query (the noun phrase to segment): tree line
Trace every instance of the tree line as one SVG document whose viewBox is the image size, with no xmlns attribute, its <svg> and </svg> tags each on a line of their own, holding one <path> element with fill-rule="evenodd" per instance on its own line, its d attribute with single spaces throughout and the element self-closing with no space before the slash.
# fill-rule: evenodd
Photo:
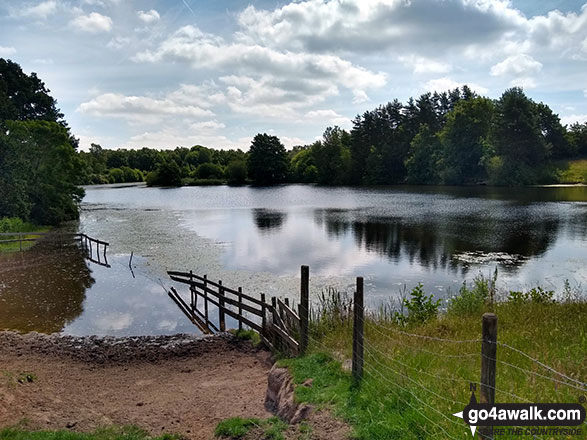
<svg viewBox="0 0 587 440">
<path fill-rule="evenodd" d="M 85 166 L 81 176 L 84 183 L 113 183 L 145 180 L 153 185 L 210 184 L 227 183 L 240 184 L 248 182 L 262 185 L 280 183 L 316 183 L 326 185 L 440 184 L 457 185 L 481 184 L 516 185 L 556 183 L 560 171 L 557 165 L 563 160 L 587 156 L 587 124 L 562 125 L 559 118 L 546 104 L 533 102 L 520 88 L 507 89 L 496 101 L 478 95 L 466 86 L 442 93 L 426 93 L 403 104 L 398 99 L 357 116 L 350 131 L 335 126 L 326 128 L 321 140 L 287 151 L 278 137 L 266 134 L 256 135 L 248 152 L 237 150 L 216 150 L 198 146 L 168 150 L 106 150 L 94 144 L 88 153 L 79 153 Z"/>
<path fill-rule="evenodd" d="M 508 89 L 496 100 L 480 96 L 466 86 L 442 93 L 427 93 L 403 103 L 397 99 L 355 117 L 350 132 L 335 126 L 326 128 L 321 140 L 287 150 L 277 136 L 262 133 L 255 135 L 249 150 L 216 150 L 199 145 L 165 150 L 146 148 L 135 150 L 117 149 L 112 151 L 93 143 L 88 152 L 78 151 L 78 144 L 50 92 L 35 73 L 28 75 L 14 62 L 0 58 L 0 217 L 16 217 L 42 224 L 53 224 L 76 218 L 84 191 L 79 185 L 146 181 L 150 185 L 244 184 L 315 183 L 326 185 L 448 184 L 453 185 L 479 184 L 518 185 L 557 182 L 560 161 L 587 156 L 587 124 L 562 125 L 559 118 L 546 104 L 534 102 L 519 88 Z"/>
</svg>

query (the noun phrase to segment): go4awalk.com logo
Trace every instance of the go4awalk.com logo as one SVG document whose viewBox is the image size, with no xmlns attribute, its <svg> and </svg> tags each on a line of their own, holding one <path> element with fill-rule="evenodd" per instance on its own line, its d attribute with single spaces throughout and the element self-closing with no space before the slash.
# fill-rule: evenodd
<svg viewBox="0 0 587 440">
<path fill-rule="evenodd" d="M 581 404 L 567 403 L 558 404 L 550 403 L 530 403 L 526 404 L 510 403 L 477 403 L 474 392 L 473 391 L 469 404 L 460 412 L 452 415 L 463 419 L 469 425 L 472 435 L 475 435 L 477 427 L 488 426 L 494 426 L 494 434 L 525 435 L 581 435 L 584 428 L 573 428 L 584 424 L 586 417 L 586 410 Z M 529 428 L 531 427 L 549 427 L 547 428 Z M 509 427 L 502 429 L 498 427 Z"/>
</svg>

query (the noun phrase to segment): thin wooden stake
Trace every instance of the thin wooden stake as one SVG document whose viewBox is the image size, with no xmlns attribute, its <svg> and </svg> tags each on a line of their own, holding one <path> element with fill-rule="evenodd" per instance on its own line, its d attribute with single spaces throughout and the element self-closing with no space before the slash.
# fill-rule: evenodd
<svg viewBox="0 0 587 440">
<path fill-rule="evenodd" d="M 239 330 L 242 330 L 242 320 L 240 319 L 243 315 L 242 306 L 242 298 L 241 293 L 242 295 L 242 287 L 238 287 L 239 297 L 238 295 L 238 300 L 239 304 L 238 311 L 239 318 L 238 322 Z"/>
<path fill-rule="evenodd" d="M 353 335 L 352 371 L 353 380 L 358 384 L 361 380 L 363 375 L 364 357 L 364 302 L 363 277 L 357 277 L 356 282 L 356 290 L 354 293 L 353 312 L 354 310 Z"/>
<path fill-rule="evenodd" d="M 482 320 L 482 343 L 481 378 L 480 403 L 495 403 L 496 364 L 497 348 L 497 316 L 492 313 L 484 313 Z M 479 434 L 482 439 L 488 439 L 493 440 L 493 426 L 486 426 L 479 429 Z"/>
<path fill-rule="evenodd" d="M 218 283 L 219 285 L 219 324 L 220 329 L 221 333 L 226 331 L 225 318 L 225 314 L 224 309 L 225 305 L 224 298 L 224 289 L 222 286 L 222 282 L 220 279 Z"/>
<path fill-rule="evenodd" d="M 203 291 L 204 303 L 204 313 L 207 326 L 209 321 L 208 308 L 208 303 L 207 284 L 207 275 L 203 275 L 204 281 L 204 287 Z"/>
<path fill-rule="evenodd" d="M 300 334 L 300 348 L 299 352 L 300 356 L 305 355 L 308 346 L 309 314 L 309 268 L 306 264 L 301 267 L 301 277 L 300 300 Z"/>
</svg>

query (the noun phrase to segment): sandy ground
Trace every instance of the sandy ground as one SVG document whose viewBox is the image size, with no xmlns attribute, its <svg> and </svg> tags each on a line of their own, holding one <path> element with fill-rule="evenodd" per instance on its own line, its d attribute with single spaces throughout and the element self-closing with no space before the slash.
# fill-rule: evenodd
<svg viewBox="0 0 587 440">
<path fill-rule="evenodd" d="M 227 337 L 218 336 L 201 339 L 186 335 L 114 339 L 47 336 L 34 333 L 22 336 L 11 332 L 0 332 L 0 428 L 24 423 L 28 429 L 70 429 L 76 431 L 89 431 L 101 426 L 116 425 L 136 425 L 154 434 L 165 432 L 179 433 L 189 439 L 210 439 L 217 422 L 228 417 L 270 417 L 263 405 L 267 384 L 267 373 L 270 367 L 269 354 Z"/>
</svg>

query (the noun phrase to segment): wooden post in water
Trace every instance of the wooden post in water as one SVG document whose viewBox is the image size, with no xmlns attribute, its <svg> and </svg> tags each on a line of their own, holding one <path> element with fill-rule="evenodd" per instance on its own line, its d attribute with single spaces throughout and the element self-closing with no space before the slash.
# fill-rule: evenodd
<svg viewBox="0 0 587 440">
<path fill-rule="evenodd" d="M 193 285 L 191 284 L 193 280 L 193 273 L 191 269 L 190 272 L 190 286 L 191 304 L 192 311 L 195 309 L 196 305 L 196 301 L 194 297 L 195 295 L 195 289 Z"/>
<path fill-rule="evenodd" d="M 243 314 L 242 307 L 242 287 L 238 287 L 238 294 L 239 292 L 238 301 L 239 305 L 238 310 L 238 314 L 239 318 L 238 322 L 239 330 L 242 330 L 242 321 L 241 319 Z"/>
<path fill-rule="evenodd" d="M 305 355 L 308 346 L 309 314 L 309 267 L 306 265 L 301 265 L 301 278 L 300 301 L 300 337 L 299 352 L 300 356 Z"/>
<path fill-rule="evenodd" d="M 484 313 L 482 319 L 482 341 L 481 378 L 480 403 L 495 403 L 496 366 L 497 344 L 497 316 L 492 313 Z M 493 426 L 486 426 L 479 429 L 479 434 L 482 439 L 488 439 L 493 440 Z"/>
<path fill-rule="evenodd" d="M 225 319 L 225 314 L 224 309 L 225 305 L 224 296 L 224 289 L 222 286 L 222 282 L 220 279 L 218 283 L 219 285 L 219 327 L 221 332 L 225 332 L 226 330 Z"/>
<path fill-rule="evenodd" d="M 364 300 L 363 277 L 357 277 L 356 282 L 356 289 L 354 293 L 353 310 L 354 314 L 353 329 L 353 341 L 352 364 L 352 375 L 355 383 L 359 383 L 361 380 L 363 375 L 364 357 Z"/>
<path fill-rule="evenodd" d="M 203 275 L 204 281 L 203 280 L 204 285 L 203 293 L 204 301 L 204 314 L 205 316 L 206 324 L 207 326 L 209 322 L 208 309 L 208 303 L 207 284 L 207 275 Z"/>
</svg>

